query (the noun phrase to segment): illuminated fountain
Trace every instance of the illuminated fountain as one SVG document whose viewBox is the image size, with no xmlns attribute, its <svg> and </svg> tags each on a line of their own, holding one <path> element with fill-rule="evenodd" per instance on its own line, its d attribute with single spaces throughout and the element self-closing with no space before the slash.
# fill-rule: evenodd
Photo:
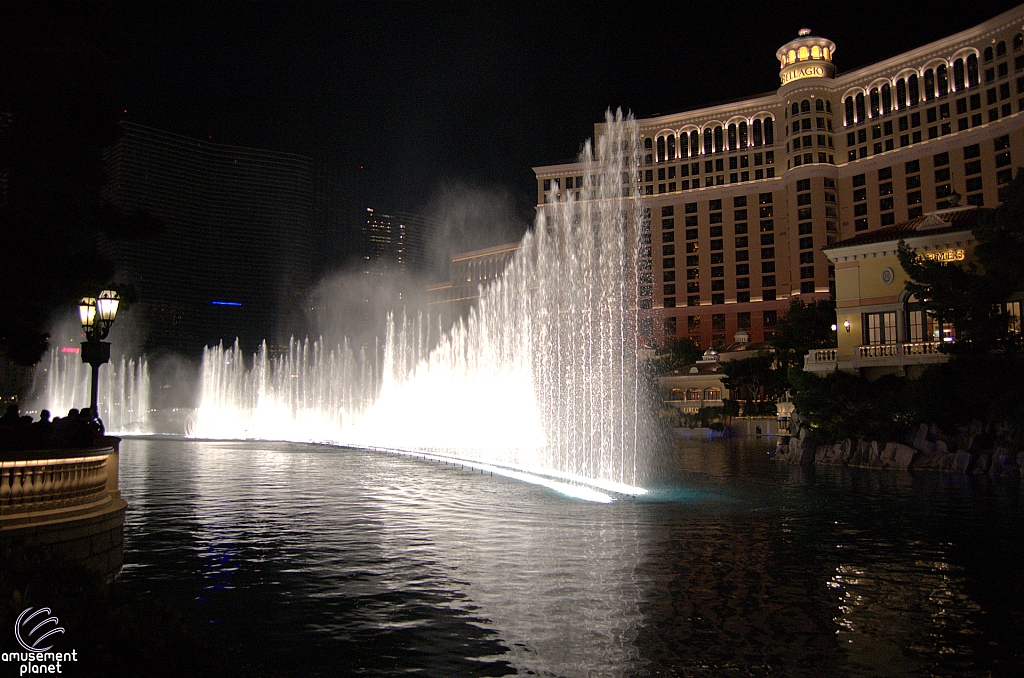
<svg viewBox="0 0 1024 678">
<path fill-rule="evenodd" d="M 482 288 L 478 306 L 446 332 L 426 317 L 391 317 L 381 349 L 356 352 L 345 343 L 329 348 L 322 342 L 293 342 L 287 356 L 272 360 L 261 350 L 247 369 L 238 349 L 208 348 L 203 356 L 201 404 L 192 433 L 201 437 L 316 441 L 364 447 L 418 452 L 459 459 L 486 468 L 510 469 L 636 494 L 645 477 L 638 403 L 641 387 L 637 372 L 635 259 L 642 206 L 635 195 L 639 146 L 635 121 L 610 116 L 594 151 L 589 142 L 582 152 L 583 188 L 551 196 L 502 277 Z"/>
<path fill-rule="evenodd" d="M 109 368 L 100 371 L 98 389 L 100 414 L 107 432 L 113 434 L 137 434 L 149 432 L 149 377 L 145 358 L 132 359 L 122 356 L 112 358 Z M 53 416 L 64 416 L 72 408 L 88 407 L 90 399 L 90 366 L 83 363 L 77 349 L 62 348 L 55 344 L 47 352 L 36 368 L 33 392 L 30 398 L 30 409 L 37 410 L 48 409 Z"/>
</svg>

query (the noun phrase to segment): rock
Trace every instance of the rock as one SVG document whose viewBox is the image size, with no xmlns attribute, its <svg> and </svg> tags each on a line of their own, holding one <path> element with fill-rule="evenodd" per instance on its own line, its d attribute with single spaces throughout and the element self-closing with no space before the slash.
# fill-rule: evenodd
<svg viewBox="0 0 1024 678">
<path fill-rule="evenodd" d="M 939 452 L 919 452 L 913 459 L 911 470 L 935 470 L 948 471 L 952 469 L 954 464 L 954 456 L 944 452 Z"/>
<path fill-rule="evenodd" d="M 944 440 L 937 440 L 935 443 L 935 453 L 942 455 L 947 455 L 949 452 L 948 443 Z"/>
<path fill-rule="evenodd" d="M 971 472 L 975 463 L 975 455 L 969 452 L 963 450 L 959 450 L 954 455 L 953 467 L 952 470 L 959 473 L 966 474 Z"/>
<path fill-rule="evenodd" d="M 878 441 L 872 441 L 869 447 L 869 457 L 867 463 L 868 467 L 881 467 L 881 461 L 882 451 Z"/>
<path fill-rule="evenodd" d="M 914 448 L 924 453 L 929 454 L 933 454 L 937 451 L 936 447 L 936 443 L 929 440 L 925 440 L 924 442 L 919 445 L 915 445 Z"/>
<path fill-rule="evenodd" d="M 888 468 L 895 468 L 903 470 L 909 470 L 916 453 L 916 449 L 900 444 L 895 444 L 896 450 L 891 464 Z"/>
<path fill-rule="evenodd" d="M 982 452 L 984 453 L 976 453 L 974 456 L 974 464 L 972 470 L 973 474 L 986 474 L 988 471 L 991 459 L 991 454 Z"/>
<path fill-rule="evenodd" d="M 914 437 L 912 444 L 913 448 L 920 450 L 922 450 L 924 445 L 928 441 L 929 427 L 927 424 L 922 423 L 919 427 Z"/>
<path fill-rule="evenodd" d="M 1008 473 L 1017 473 L 1018 465 L 1015 455 L 1007 451 L 998 455 L 999 465 Z"/>
<path fill-rule="evenodd" d="M 859 439 L 855 447 L 852 451 L 849 465 L 854 466 L 865 466 L 868 462 L 870 453 L 869 451 L 872 444 L 877 446 L 877 442 L 871 442 Z"/>
</svg>

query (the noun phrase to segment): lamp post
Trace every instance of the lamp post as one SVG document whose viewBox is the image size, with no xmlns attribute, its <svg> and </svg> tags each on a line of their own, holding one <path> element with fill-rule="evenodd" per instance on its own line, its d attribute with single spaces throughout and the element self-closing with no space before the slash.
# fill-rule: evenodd
<svg viewBox="0 0 1024 678">
<path fill-rule="evenodd" d="M 94 417 L 98 418 L 98 375 L 100 366 L 110 361 L 110 343 L 103 341 L 108 335 L 116 316 L 120 299 L 114 290 L 103 290 L 97 298 L 89 297 L 82 298 L 79 304 L 80 320 L 87 340 L 81 344 L 81 360 L 92 367 L 91 386 L 91 406 Z"/>
<path fill-rule="evenodd" d="M 789 401 L 789 392 L 786 391 L 782 402 L 777 403 L 777 419 L 779 430 L 779 434 L 782 439 L 784 444 L 788 444 L 788 440 L 792 434 L 790 428 L 792 417 L 795 410 L 795 405 Z"/>
</svg>

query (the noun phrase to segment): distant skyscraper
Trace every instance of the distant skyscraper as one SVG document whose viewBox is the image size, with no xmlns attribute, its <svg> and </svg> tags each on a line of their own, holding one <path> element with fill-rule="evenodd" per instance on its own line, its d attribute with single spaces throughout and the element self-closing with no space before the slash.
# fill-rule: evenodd
<svg viewBox="0 0 1024 678">
<path fill-rule="evenodd" d="M 366 221 L 363 227 L 364 255 L 368 270 L 386 266 L 404 273 L 412 273 L 421 269 L 425 264 L 425 244 L 430 221 L 423 216 L 400 212 L 385 212 L 367 208 Z"/>
<path fill-rule="evenodd" d="M 194 354 L 204 345 L 239 338 L 244 348 L 253 350 L 264 337 L 272 344 L 285 340 L 291 323 L 302 317 L 304 296 L 313 280 L 319 258 L 313 258 L 314 234 L 327 228 L 316 213 L 314 161 L 299 155 L 215 144 L 123 121 L 124 134 L 106 155 L 109 178 L 106 198 L 128 210 L 145 209 L 164 219 L 165 231 L 155 240 L 102 245 L 117 263 L 118 279 L 136 285 L 149 326 L 148 347 Z"/>
</svg>

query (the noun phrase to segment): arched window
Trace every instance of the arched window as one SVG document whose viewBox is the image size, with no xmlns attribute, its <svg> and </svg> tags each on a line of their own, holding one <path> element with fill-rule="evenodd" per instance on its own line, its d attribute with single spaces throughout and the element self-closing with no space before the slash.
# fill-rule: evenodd
<svg viewBox="0 0 1024 678">
<path fill-rule="evenodd" d="M 657 162 L 663 162 L 665 159 L 665 139 L 662 135 L 657 138 Z"/>
<path fill-rule="evenodd" d="M 704 129 L 703 151 L 705 154 L 709 154 L 713 153 L 713 130 L 709 128 Z"/>
<path fill-rule="evenodd" d="M 1015 52 L 1021 50 L 1024 46 L 1024 34 L 1019 33 L 1014 36 L 1013 41 L 1013 49 Z"/>
<path fill-rule="evenodd" d="M 819 45 L 814 45 L 811 49 L 811 56 L 813 59 L 817 59 L 821 58 L 821 49 Z"/>
<path fill-rule="evenodd" d="M 800 107 L 801 112 L 805 113 L 809 113 L 811 109 L 809 100 L 806 99 L 801 102 Z"/>
<path fill-rule="evenodd" d="M 671 392 L 670 400 L 674 401 L 678 401 L 683 400 L 685 396 L 685 392 L 681 389 L 673 388 Z"/>
<path fill-rule="evenodd" d="M 872 118 L 878 117 L 880 112 L 880 105 L 879 90 L 876 88 L 872 88 L 869 94 L 870 113 Z"/>
<path fill-rule="evenodd" d="M 896 81 L 896 110 L 904 109 L 907 105 L 907 88 L 905 79 L 901 78 Z"/>
<path fill-rule="evenodd" d="M 699 155 L 700 149 L 700 136 L 698 131 L 695 130 L 690 133 L 690 156 L 695 157 Z"/>
<path fill-rule="evenodd" d="M 958 58 L 953 65 L 953 73 L 954 91 L 962 91 L 965 87 L 965 67 L 963 58 Z"/>
<path fill-rule="evenodd" d="M 724 132 L 722 126 L 716 126 L 714 129 L 714 149 L 716 153 L 724 151 Z"/>
<path fill-rule="evenodd" d="M 774 145 L 774 127 L 773 118 L 766 118 L 764 121 L 764 133 L 765 145 Z"/>
<path fill-rule="evenodd" d="M 1006 45 L 1005 41 L 1000 41 L 996 47 L 996 56 L 1001 57 L 1006 55 Z"/>
<path fill-rule="evenodd" d="M 923 98 L 925 101 L 929 101 L 935 97 L 935 77 L 933 69 L 927 69 L 924 74 L 924 85 Z"/>
<path fill-rule="evenodd" d="M 815 110 L 818 111 L 824 111 L 824 100 L 822 99 L 816 99 L 815 104 Z"/>
<path fill-rule="evenodd" d="M 866 119 L 865 108 L 865 102 L 864 93 L 862 92 L 857 94 L 855 99 L 856 113 L 856 119 L 858 123 L 862 122 Z"/>
<path fill-rule="evenodd" d="M 755 119 L 752 126 L 753 128 L 753 145 L 756 147 L 761 146 L 763 142 L 762 129 L 762 123 L 760 119 Z"/>
<path fill-rule="evenodd" d="M 979 85 L 979 70 L 978 57 L 974 54 L 970 54 L 967 59 L 967 75 L 968 87 L 973 87 Z"/>
<path fill-rule="evenodd" d="M 798 57 L 800 61 L 803 61 L 809 58 L 809 51 L 806 46 L 802 46 L 798 48 Z"/>
<path fill-rule="evenodd" d="M 796 117 L 799 113 L 799 106 L 798 102 L 794 102 L 792 105 L 792 115 Z"/>
<path fill-rule="evenodd" d="M 735 150 L 738 148 L 738 144 L 737 127 L 735 123 L 728 125 L 727 131 L 728 150 Z"/>
<path fill-rule="evenodd" d="M 936 78 L 937 82 L 938 96 L 942 97 L 947 95 L 949 90 L 947 72 L 947 66 L 944 64 L 940 64 L 936 70 Z"/>
<path fill-rule="evenodd" d="M 740 149 L 746 149 L 748 145 L 748 125 L 746 121 L 742 121 L 739 125 L 739 145 Z"/>
<path fill-rule="evenodd" d="M 667 138 L 667 158 L 670 162 L 676 158 L 675 149 L 676 144 L 675 141 L 675 134 L 670 134 Z"/>
<path fill-rule="evenodd" d="M 713 401 L 721 400 L 721 389 L 709 387 L 704 389 L 704 400 L 708 400 Z"/>
<path fill-rule="evenodd" d="M 830 113 L 832 112 L 831 105 L 830 101 L 826 100 L 825 104 L 826 108 L 826 112 Z"/>
<path fill-rule="evenodd" d="M 987 47 L 984 51 L 984 61 L 987 63 L 993 60 L 993 47 Z"/>
<path fill-rule="evenodd" d="M 917 106 L 919 102 L 919 95 L 918 78 L 917 74 L 911 74 L 908 79 L 908 84 L 909 106 Z"/>
<path fill-rule="evenodd" d="M 686 401 L 700 401 L 702 392 L 700 388 L 691 388 L 686 390 Z"/>
<path fill-rule="evenodd" d="M 890 85 L 887 83 L 881 87 L 882 111 L 883 115 L 888 114 L 892 111 L 892 102 L 891 89 Z"/>
<path fill-rule="evenodd" d="M 652 150 L 653 145 L 653 141 L 650 137 L 646 137 L 644 141 L 644 148 L 647 150 Z"/>
<path fill-rule="evenodd" d="M 852 96 L 847 96 L 845 99 L 845 125 L 850 126 L 855 123 L 854 110 L 854 100 Z"/>
</svg>

